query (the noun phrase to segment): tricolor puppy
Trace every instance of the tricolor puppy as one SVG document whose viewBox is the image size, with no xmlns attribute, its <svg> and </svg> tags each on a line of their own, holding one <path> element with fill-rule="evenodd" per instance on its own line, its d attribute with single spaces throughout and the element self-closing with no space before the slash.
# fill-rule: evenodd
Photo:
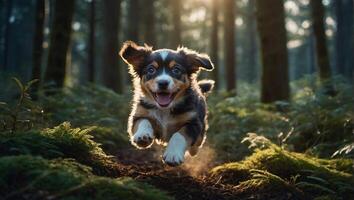
<svg viewBox="0 0 354 200">
<path fill-rule="evenodd" d="M 182 164 L 187 150 L 191 156 L 196 154 L 206 138 L 205 133 L 207 129 L 207 112 L 205 95 L 213 88 L 214 81 L 208 80 L 197 82 L 196 77 L 201 68 L 209 71 L 213 69 L 213 65 L 208 56 L 182 47 L 175 50 L 166 49 L 154 50 L 150 47 L 146 46 L 138 46 L 134 42 L 126 41 L 120 51 L 120 55 L 129 66 L 130 72 L 133 78 L 134 90 L 133 108 L 129 118 L 128 127 L 128 131 L 130 135 L 132 144 L 139 148 L 149 148 L 155 140 L 158 144 L 167 145 L 166 149 L 163 155 L 163 161 L 169 165 L 176 166 Z"/>
</svg>

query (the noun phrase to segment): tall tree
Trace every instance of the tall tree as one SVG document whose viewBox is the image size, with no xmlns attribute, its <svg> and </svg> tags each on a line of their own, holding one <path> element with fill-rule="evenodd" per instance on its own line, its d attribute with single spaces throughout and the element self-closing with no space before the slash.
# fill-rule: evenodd
<svg viewBox="0 0 354 200">
<path fill-rule="evenodd" d="M 139 37 L 140 29 L 139 31 L 140 20 L 141 16 L 140 15 L 141 11 L 140 0 L 132 0 L 128 1 L 128 14 L 127 39 L 135 42 L 139 42 Z"/>
<path fill-rule="evenodd" d="M 172 14 L 172 19 L 173 29 L 171 35 L 171 48 L 175 48 L 180 45 L 182 45 L 181 32 L 181 16 L 182 4 L 181 0 L 170 0 L 171 4 Z"/>
<path fill-rule="evenodd" d="M 353 0 L 336 0 L 333 1 L 335 8 L 335 12 L 337 24 L 337 30 L 335 39 L 336 59 L 337 72 L 348 78 L 352 78 L 353 68 L 353 10 Z"/>
<path fill-rule="evenodd" d="M 210 51 L 211 60 L 213 61 L 216 66 L 217 66 L 218 62 L 219 43 L 218 40 L 219 23 L 218 19 L 219 11 L 219 0 L 212 0 L 212 19 L 211 32 Z M 216 85 L 214 86 L 217 88 L 219 84 L 219 78 L 218 67 L 216 67 L 213 71 L 212 73 L 212 77 L 215 81 Z"/>
<path fill-rule="evenodd" d="M 71 37 L 72 27 L 71 28 L 73 18 L 75 1 L 71 0 L 54 0 L 53 11 L 54 12 L 52 22 L 50 33 L 50 43 L 48 55 L 48 60 L 47 67 L 45 75 L 45 82 L 53 84 L 53 87 L 59 87 L 57 88 L 63 87 L 66 70 L 67 53 L 69 49 L 69 46 Z"/>
<path fill-rule="evenodd" d="M 88 51 L 88 81 L 90 82 L 94 82 L 95 66 L 95 24 L 96 24 L 95 21 L 96 14 L 95 13 L 95 0 L 91 0 L 89 10 L 89 32 Z"/>
<path fill-rule="evenodd" d="M 257 0 L 256 2 L 258 30 L 260 39 L 262 67 L 261 90 L 261 101 L 265 103 L 273 102 L 279 100 L 289 100 L 289 82 L 288 67 L 287 40 L 285 25 L 285 17 L 283 4 L 283 0 L 266 0 L 268 1 Z"/>
<path fill-rule="evenodd" d="M 249 0 L 247 6 L 246 19 L 245 17 L 246 25 L 245 23 L 246 29 L 245 31 L 246 35 L 247 45 L 245 48 L 246 53 L 245 57 L 246 63 L 245 61 L 246 66 L 245 70 L 246 74 L 246 80 L 251 83 L 257 80 L 258 76 L 257 71 L 258 71 L 257 64 L 258 55 L 257 48 L 257 29 L 256 25 L 255 6 L 255 1 L 257 0 Z"/>
<path fill-rule="evenodd" d="M 331 87 L 329 82 L 327 82 L 331 77 L 331 71 L 328 52 L 324 25 L 324 7 L 322 3 L 322 0 L 310 0 L 310 4 L 313 23 L 313 28 L 315 39 L 316 50 L 317 62 L 317 66 L 319 74 L 319 77 L 322 83 L 326 82 L 327 87 Z"/>
<path fill-rule="evenodd" d="M 224 37 L 225 55 L 226 87 L 227 91 L 235 90 L 236 88 L 236 54 L 235 49 L 236 51 L 235 38 L 235 9 L 236 5 L 234 0 L 224 0 Z"/>
<path fill-rule="evenodd" d="M 120 19 L 120 8 L 121 0 L 104 0 L 103 3 L 103 36 L 102 41 L 103 39 L 102 72 L 102 80 L 104 85 L 109 88 L 119 93 L 122 93 L 124 89 L 124 83 L 122 77 L 121 79 L 122 74 L 120 72 L 118 64 L 119 59 L 117 54 L 119 50 L 118 41 L 118 31 Z"/>
<path fill-rule="evenodd" d="M 42 48 L 44 35 L 43 33 L 44 29 L 45 4 L 45 0 L 37 0 L 36 3 L 35 24 L 34 34 L 33 43 L 33 58 L 32 75 L 32 79 L 39 79 L 40 81 L 41 75 L 41 68 L 42 60 L 43 46 Z M 33 88 L 35 92 L 38 88 L 38 84 L 35 84 Z"/>
<path fill-rule="evenodd" d="M 155 4 L 154 6 L 155 0 L 146 1 L 146 0 L 142 2 L 144 2 L 144 43 L 154 46 L 156 45 L 156 40 L 155 23 L 156 19 L 155 18 Z"/>
</svg>

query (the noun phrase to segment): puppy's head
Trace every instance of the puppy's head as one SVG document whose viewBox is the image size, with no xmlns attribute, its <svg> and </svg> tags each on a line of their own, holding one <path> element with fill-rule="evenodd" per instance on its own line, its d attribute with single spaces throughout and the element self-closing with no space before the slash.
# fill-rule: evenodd
<svg viewBox="0 0 354 200">
<path fill-rule="evenodd" d="M 120 55 L 125 62 L 129 65 L 130 71 L 134 78 L 140 79 L 140 87 L 145 96 L 161 108 L 169 108 L 182 97 L 186 89 L 190 87 L 193 80 L 200 69 L 209 70 L 209 71 L 213 69 L 213 65 L 208 56 L 204 54 L 200 54 L 196 52 L 183 47 L 176 50 L 165 49 L 161 49 L 153 51 L 151 47 L 145 46 L 138 46 L 133 42 L 129 41 L 125 43 L 120 51 Z"/>
</svg>

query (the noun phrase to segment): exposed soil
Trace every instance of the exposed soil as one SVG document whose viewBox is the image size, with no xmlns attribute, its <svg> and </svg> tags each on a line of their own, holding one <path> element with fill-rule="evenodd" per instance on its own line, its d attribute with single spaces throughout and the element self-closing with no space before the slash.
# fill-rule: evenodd
<svg viewBox="0 0 354 200">
<path fill-rule="evenodd" d="M 205 171 L 197 175 L 193 175 L 183 165 L 179 167 L 170 167 L 162 163 L 161 158 L 159 160 L 160 150 L 144 150 L 128 149 L 123 151 L 119 151 L 116 156 L 117 160 L 117 166 L 121 176 L 128 176 L 140 181 L 148 183 L 166 192 L 172 196 L 177 200 L 186 200 L 190 199 L 197 200 L 214 200 L 235 199 L 295 199 L 287 194 L 282 194 L 280 198 L 279 197 L 279 193 L 275 194 L 268 191 L 267 193 L 247 194 L 240 191 L 236 186 L 226 185 L 214 180 L 208 178 L 207 170 L 211 169 L 211 165 L 206 168 Z"/>
</svg>

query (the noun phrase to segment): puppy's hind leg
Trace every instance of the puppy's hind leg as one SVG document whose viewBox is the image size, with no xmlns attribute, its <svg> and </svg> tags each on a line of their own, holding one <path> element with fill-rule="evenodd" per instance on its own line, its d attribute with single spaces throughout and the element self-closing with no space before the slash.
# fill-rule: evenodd
<svg viewBox="0 0 354 200">
<path fill-rule="evenodd" d="M 141 119 L 137 121 L 136 121 L 134 125 L 133 126 L 133 133 L 134 133 L 131 138 L 131 140 L 132 144 L 139 148 L 149 148 L 153 143 L 154 137 L 153 128 L 149 120 L 147 119 Z"/>
</svg>

